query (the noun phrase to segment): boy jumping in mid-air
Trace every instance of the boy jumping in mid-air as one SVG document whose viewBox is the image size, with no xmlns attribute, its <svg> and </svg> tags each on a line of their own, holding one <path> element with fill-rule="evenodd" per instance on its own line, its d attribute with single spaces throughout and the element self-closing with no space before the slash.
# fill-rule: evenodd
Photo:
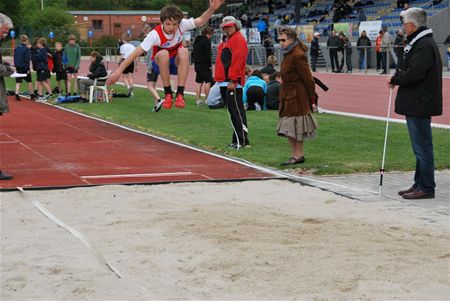
<svg viewBox="0 0 450 301">
<path fill-rule="evenodd" d="M 139 56 L 153 47 L 153 68 L 154 72 L 159 73 L 163 82 L 165 95 L 163 106 L 166 109 L 171 109 L 173 100 L 173 93 L 170 84 L 170 74 L 174 75 L 178 75 L 178 85 L 175 102 L 175 107 L 182 108 L 185 106 L 184 95 L 184 89 L 189 69 L 189 53 L 187 49 L 182 46 L 182 38 L 184 32 L 206 24 L 214 13 L 224 2 L 224 0 L 210 0 L 208 9 L 198 18 L 185 19 L 182 11 L 175 6 L 171 5 L 165 7 L 161 10 L 160 19 L 162 24 L 158 25 L 148 34 L 144 40 L 128 58 L 123 61 L 115 72 L 108 77 L 107 85 L 111 85 L 117 81 L 124 70 L 129 65 Z"/>
</svg>

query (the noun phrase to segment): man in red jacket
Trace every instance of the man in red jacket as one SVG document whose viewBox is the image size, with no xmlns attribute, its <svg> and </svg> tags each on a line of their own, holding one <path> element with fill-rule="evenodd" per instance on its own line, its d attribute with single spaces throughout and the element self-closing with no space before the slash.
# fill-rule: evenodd
<svg viewBox="0 0 450 301">
<path fill-rule="evenodd" d="M 248 132 L 246 114 L 243 104 L 243 87 L 245 83 L 245 70 L 248 53 L 247 42 L 240 32 L 241 24 L 233 16 L 226 16 L 223 20 L 220 26 L 224 32 L 225 38 L 223 42 L 218 46 L 218 52 L 215 70 L 215 81 L 219 83 L 223 100 L 227 107 L 229 112 L 234 132 L 233 131 L 232 142 L 229 146 L 238 150 L 249 145 L 248 136 Z"/>
</svg>

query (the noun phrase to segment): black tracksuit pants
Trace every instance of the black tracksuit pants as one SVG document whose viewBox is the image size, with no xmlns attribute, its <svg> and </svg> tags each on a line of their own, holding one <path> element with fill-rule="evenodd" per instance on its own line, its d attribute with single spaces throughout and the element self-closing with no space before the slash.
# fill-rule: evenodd
<svg viewBox="0 0 450 301">
<path fill-rule="evenodd" d="M 249 145 L 246 112 L 244 108 L 243 101 L 243 88 L 238 88 L 234 90 L 228 90 L 227 87 L 221 87 L 220 89 L 223 101 L 225 104 L 229 112 L 231 121 L 233 128 L 232 143 L 242 146 Z"/>
</svg>

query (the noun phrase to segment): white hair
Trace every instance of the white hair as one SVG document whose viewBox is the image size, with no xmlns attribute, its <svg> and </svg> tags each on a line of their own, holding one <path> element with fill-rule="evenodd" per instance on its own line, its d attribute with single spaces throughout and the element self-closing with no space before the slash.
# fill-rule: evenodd
<svg viewBox="0 0 450 301">
<path fill-rule="evenodd" d="M 1 13 L 0 14 L 0 26 L 5 26 L 9 29 L 13 28 L 13 23 L 11 19 L 7 16 Z"/>
<path fill-rule="evenodd" d="M 320 32 L 315 32 L 314 35 L 314 37 L 320 36 Z"/>
<path fill-rule="evenodd" d="M 402 11 L 400 15 L 403 19 L 404 24 L 405 23 L 413 23 L 417 29 L 418 28 L 423 27 L 427 25 L 427 14 L 425 10 L 421 8 L 415 7 L 413 7 L 406 10 Z"/>
</svg>

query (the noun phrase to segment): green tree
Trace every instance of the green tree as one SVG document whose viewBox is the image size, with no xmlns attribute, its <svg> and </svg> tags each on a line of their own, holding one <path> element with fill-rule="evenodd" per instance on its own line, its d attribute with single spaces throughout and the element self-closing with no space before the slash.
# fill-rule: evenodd
<svg viewBox="0 0 450 301">
<path fill-rule="evenodd" d="M 58 31 L 58 29 L 67 27 L 73 24 L 73 17 L 64 10 L 59 8 L 54 7 L 50 7 L 43 10 L 38 10 L 34 12 L 30 19 L 30 24 L 34 30 L 44 30 L 48 29 L 49 30 Z"/>
<path fill-rule="evenodd" d="M 20 1 L 18 0 L 12 0 L 8 1 L 0 1 L 0 12 L 10 17 L 13 22 L 15 28 L 19 28 L 23 23 L 24 19 L 23 21 L 22 15 L 20 9 Z"/>
<path fill-rule="evenodd" d="M 63 9 L 67 9 L 67 0 L 43 0 L 45 5 L 52 7 L 57 7 Z"/>
<path fill-rule="evenodd" d="M 208 8 L 209 2 L 208 0 L 192 0 L 188 1 L 176 0 L 175 3 L 177 5 L 184 11 L 189 13 L 189 15 L 195 17 L 199 16 Z"/>
</svg>

